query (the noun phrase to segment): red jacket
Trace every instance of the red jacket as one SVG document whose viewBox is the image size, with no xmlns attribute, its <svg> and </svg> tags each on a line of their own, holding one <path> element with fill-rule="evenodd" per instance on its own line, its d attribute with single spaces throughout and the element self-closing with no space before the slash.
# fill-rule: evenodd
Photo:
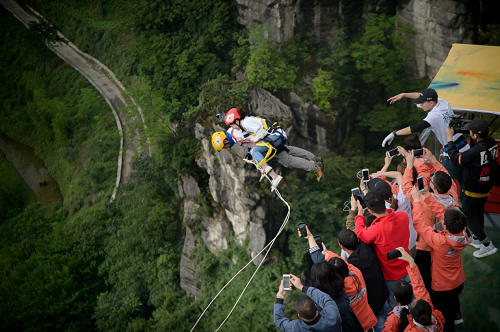
<svg viewBox="0 0 500 332">
<path fill-rule="evenodd" d="M 461 257 L 461 252 L 469 243 L 465 228 L 461 233 L 451 234 L 445 231 L 440 231 L 434 232 L 433 229 L 422 221 L 423 215 L 428 208 L 422 201 L 414 202 L 413 209 L 415 217 L 414 222 L 414 227 L 420 235 L 431 248 L 431 275 L 432 279 L 431 288 L 436 291 L 445 291 L 453 289 L 464 283 L 465 277 Z"/>
<path fill-rule="evenodd" d="M 375 244 L 372 246 L 378 258 L 384 275 L 384 279 L 389 281 L 398 280 L 407 275 L 406 266 L 407 263 L 399 259 L 387 260 L 387 252 L 394 250 L 398 247 L 403 247 L 408 253 L 409 234 L 409 219 L 407 214 L 403 211 L 395 212 L 391 209 L 387 209 L 388 214 L 375 219 L 370 227 L 365 227 L 365 217 L 359 215 L 355 217 L 355 232 L 359 240 L 367 244 Z"/>
<path fill-rule="evenodd" d="M 434 308 L 430 298 L 429 294 L 426 289 L 420 274 L 417 266 L 415 265 L 412 267 L 408 266 L 407 270 L 410 277 L 414 295 L 416 299 L 421 299 L 426 301 L 432 308 L 432 314 L 435 318 L 435 322 L 434 324 L 439 326 L 436 332 L 444 331 L 443 330 L 445 320 L 441 312 L 435 309 Z M 390 312 L 387 318 L 386 322 L 384 326 L 383 332 L 395 332 L 399 331 L 400 319 L 399 310 L 401 307 L 397 305 L 394 310 Z M 410 324 L 406 327 L 405 332 L 416 331 L 423 331 L 415 325 L 412 318 L 409 313 L 407 317 Z"/>
<path fill-rule="evenodd" d="M 368 303 L 367 291 L 365 282 L 362 273 L 358 268 L 344 260 L 348 266 L 349 272 L 356 276 L 359 281 L 360 285 L 357 284 L 354 277 L 350 275 L 344 279 L 344 289 L 348 296 L 350 306 L 356 315 L 365 332 L 377 324 L 377 319 Z M 324 258 L 327 261 L 334 257 L 342 258 L 335 253 L 328 250 Z"/>
</svg>

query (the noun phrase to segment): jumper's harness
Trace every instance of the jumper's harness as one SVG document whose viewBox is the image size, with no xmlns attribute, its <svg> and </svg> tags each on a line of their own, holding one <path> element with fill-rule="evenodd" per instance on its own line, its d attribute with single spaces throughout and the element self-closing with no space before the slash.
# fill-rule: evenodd
<svg viewBox="0 0 500 332">
<path fill-rule="evenodd" d="M 255 144 L 257 146 L 264 146 L 268 148 L 267 152 L 265 156 L 258 164 L 260 166 L 272 159 L 275 155 L 280 153 L 283 151 L 289 151 L 286 145 L 286 139 L 283 133 L 283 129 L 279 126 L 277 122 L 271 123 L 271 121 L 261 118 L 257 116 L 261 121 L 264 129 L 267 130 L 267 135 L 262 139 L 264 142 L 260 141 Z M 278 139 L 282 139 L 282 144 L 276 148 L 274 144 Z M 256 133 L 249 132 L 245 128 L 241 128 L 245 131 L 251 135 L 256 136 Z M 269 136 L 272 135 L 280 135 L 275 139 L 271 139 Z"/>
</svg>

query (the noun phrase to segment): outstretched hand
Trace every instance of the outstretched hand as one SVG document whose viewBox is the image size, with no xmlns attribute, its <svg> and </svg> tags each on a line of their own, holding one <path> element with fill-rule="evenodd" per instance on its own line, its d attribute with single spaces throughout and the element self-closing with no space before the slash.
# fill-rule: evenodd
<svg viewBox="0 0 500 332">
<path fill-rule="evenodd" d="M 387 101 L 388 102 L 391 104 L 392 104 L 397 101 L 403 98 L 404 94 L 405 93 L 401 93 L 397 95 L 389 98 Z"/>
<path fill-rule="evenodd" d="M 421 195 L 421 194 L 419 190 L 416 186 L 413 186 L 412 191 L 411 189 L 411 194 L 414 202 L 416 202 L 420 201 Z"/>
<path fill-rule="evenodd" d="M 403 247 L 398 247 L 397 250 L 401 252 L 402 256 L 400 257 L 398 257 L 398 259 L 406 261 L 410 264 L 410 268 L 411 267 L 416 264 L 415 263 L 414 259 L 405 251 Z"/>
<path fill-rule="evenodd" d="M 425 148 L 423 148 L 425 152 L 425 158 L 429 160 L 433 163 L 437 162 L 437 159 L 436 158 L 429 149 Z"/>
<path fill-rule="evenodd" d="M 283 282 L 282 278 L 281 281 L 277 294 L 282 295 L 280 296 L 284 297 L 287 291 L 284 290 Z"/>
</svg>

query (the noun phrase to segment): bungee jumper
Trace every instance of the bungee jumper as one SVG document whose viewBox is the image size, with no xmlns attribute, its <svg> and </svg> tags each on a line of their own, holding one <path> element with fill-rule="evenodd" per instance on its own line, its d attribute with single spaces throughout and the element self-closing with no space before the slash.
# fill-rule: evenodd
<svg viewBox="0 0 500 332">
<path fill-rule="evenodd" d="M 225 123 L 231 127 L 226 133 L 218 132 L 214 133 L 212 137 L 212 144 L 217 151 L 221 151 L 224 148 L 229 148 L 237 142 L 238 143 L 250 149 L 245 160 L 248 162 L 253 163 L 263 168 L 263 174 L 269 174 L 273 179 L 273 185 L 277 186 L 282 177 L 274 172 L 267 162 L 274 157 L 285 167 L 301 169 L 315 174 L 318 181 L 322 181 L 324 165 L 321 158 L 306 150 L 296 147 L 288 145 L 286 133 L 276 122 L 274 123 L 260 117 L 248 116 L 246 110 L 241 107 L 229 109 L 224 118 Z"/>
</svg>

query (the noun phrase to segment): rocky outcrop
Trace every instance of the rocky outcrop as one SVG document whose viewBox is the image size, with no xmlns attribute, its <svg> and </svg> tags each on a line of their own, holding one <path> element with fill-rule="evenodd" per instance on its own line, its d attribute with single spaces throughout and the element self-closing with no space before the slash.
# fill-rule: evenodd
<svg viewBox="0 0 500 332">
<path fill-rule="evenodd" d="M 418 33 L 412 37 L 415 47 L 415 52 L 411 56 L 414 70 L 413 75 L 417 78 L 434 77 L 446 58 L 453 43 L 472 43 L 473 31 L 474 27 L 471 21 L 467 19 L 468 15 L 468 10 L 463 2 L 449 0 L 443 1 L 421 0 L 410 0 L 399 5 L 397 11 L 400 15 L 401 21 L 409 25 Z"/>
<path fill-rule="evenodd" d="M 474 2 L 471 0 L 467 1 L 445 0 L 440 1 L 426 0 L 408 0 L 404 1 L 376 0 L 363 1 L 325 0 L 306 1 L 296 0 L 236 0 L 239 12 L 239 23 L 249 28 L 250 23 L 255 22 L 267 25 L 267 37 L 275 41 L 279 44 L 298 33 L 312 31 L 325 45 L 334 27 L 348 27 L 353 20 L 366 18 L 368 13 L 383 13 L 389 15 L 400 14 L 402 21 L 410 25 L 418 34 L 414 37 L 415 52 L 410 55 L 413 66 L 417 70 L 412 74 L 417 78 L 434 77 L 447 55 L 453 43 L 471 43 L 474 27 L 465 4 Z"/>
</svg>

